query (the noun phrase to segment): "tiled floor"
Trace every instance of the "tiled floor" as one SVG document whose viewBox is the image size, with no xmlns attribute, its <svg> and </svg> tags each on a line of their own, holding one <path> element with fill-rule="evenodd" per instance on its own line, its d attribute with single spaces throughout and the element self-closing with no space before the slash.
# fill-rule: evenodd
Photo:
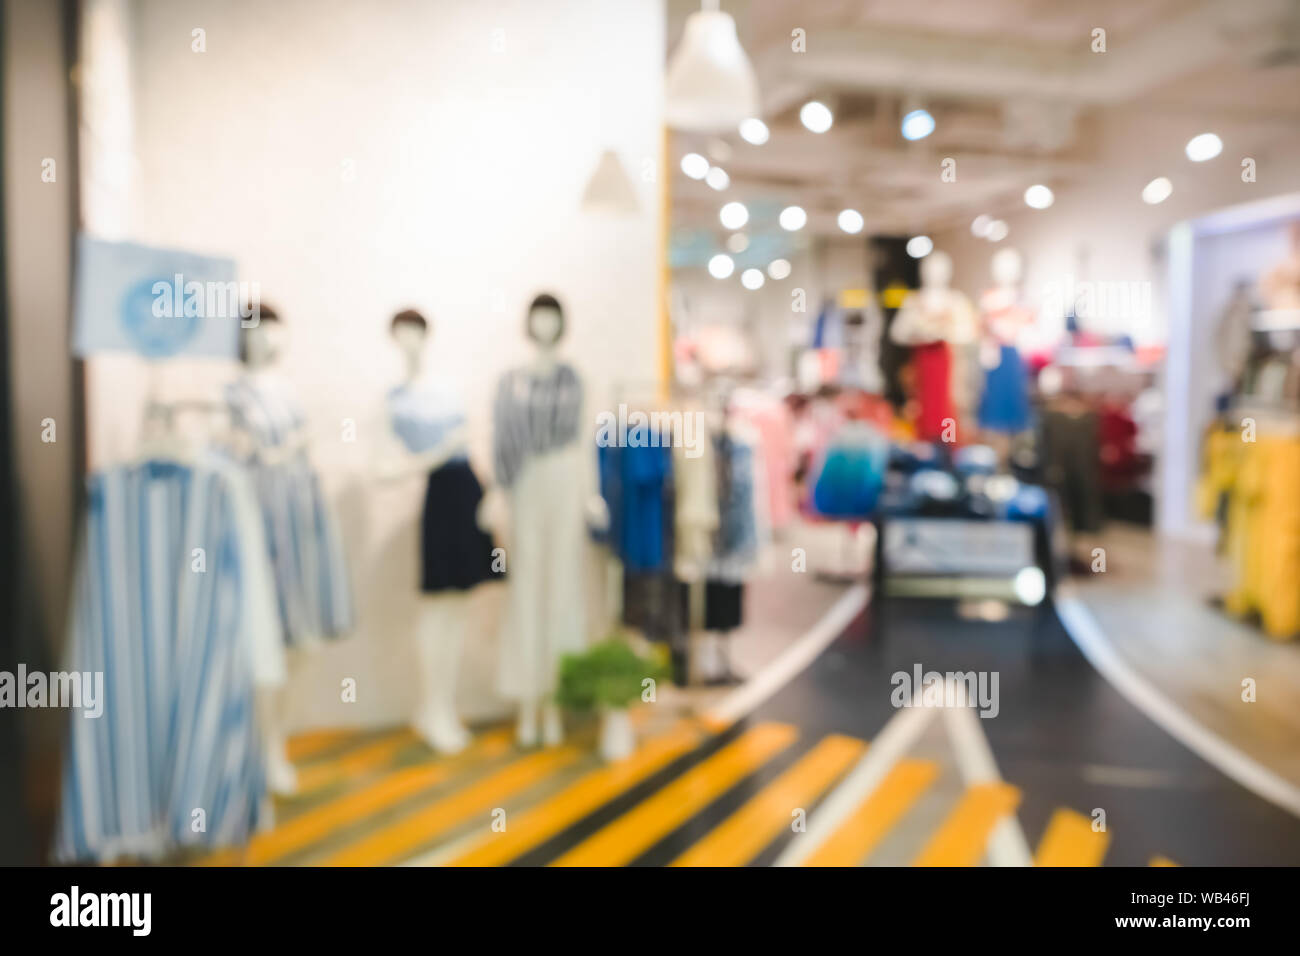
<svg viewBox="0 0 1300 956">
<path fill-rule="evenodd" d="M 1230 572 L 1206 545 L 1162 539 L 1137 528 L 1113 525 L 1091 545 L 1106 549 L 1106 571 L 1076 579 L 1077 593 L 1125 661 L 1197 721 L 1289 781 L 1300 786 L 1300 642 L 1273 642 L 1251 625 L 1232 619 L 1211 605 L 1210 598 L 1224 591 Z M 1242 701 L 1242 679 L 1254 678 L 1257 698 L 1252 704 Z"/>
</svg>

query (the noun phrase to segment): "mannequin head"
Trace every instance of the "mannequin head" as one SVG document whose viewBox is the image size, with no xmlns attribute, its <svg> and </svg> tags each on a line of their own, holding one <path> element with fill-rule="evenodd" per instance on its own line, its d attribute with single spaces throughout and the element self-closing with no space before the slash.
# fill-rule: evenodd
<svg viewBox="0 0 1300 956">
<path fill-rule="evenodd" d="M 395 314 L 390 325 L 390 333 L 406 361 L 409 376 L 414 377 L 421 365 L 422 353 L 429 334 L 429 322 L 415 309 L 408 309 Z"/>
<path fill-rule="evenodd" d="M 526 335 L 543 351 L 553 350 L 562 338 L 565 330 L 565 320 L 562 307 L 556 298 L 549 294 L 544 293 L 536 296 L 530 305 L 526 316 L 525 329 Z"/>
<path fill-rule="evenodd" d="M 935 250 L 923 258 L 920 265 L 920 270 L 922 287 L 928 289 L 947 289 L 951 281 L 953 270 L 953 264 L 950 256 L 942 251 Z"/>
<path fill-rule="evenodd" d="M 1020 281 L 1022 275 L 1023 265 L 1022 258 L 1018 251 L 1012 248 L 1004 248 L 995 253 L 992 259 L 992 272 L 995 283 L 998 287 L 1006 288 L 1016 286 Z"/>
<path fill-rule="evenodd" d="M 274 365 L 282 352 L 287 338 L 287 331 L 275 310 L 265 303 L 260 306 L 259 320 L 255 325 L 246 327 L 241 325 L 239 341 L 239 360 L 250 370 L 266 369 Z"/>
</svg>

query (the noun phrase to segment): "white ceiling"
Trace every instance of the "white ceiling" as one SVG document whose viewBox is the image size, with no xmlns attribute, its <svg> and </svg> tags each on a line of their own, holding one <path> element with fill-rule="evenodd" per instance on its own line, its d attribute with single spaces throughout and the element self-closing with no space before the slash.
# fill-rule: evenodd
<svg viewBox="0 0 1300 956">
<path fill-rule="evenodd" d="M 1127 161 L 1125 152 L 1108 147 L 1107 126 L 1141 116 L 1185 117 L 1231 131 L 1245 146 L 1295 134 L 1300 118 L 1300 0 L 749 0 L 723 1 L 722 8 L 737 18 L 739 35 L 757 70 L 770 141 L 757 148 L 733 134 L 719 138 L 674 134 L 673 161 L 692 149 L 707 154 L 728 172 L 732 185 L 722 194 L 673 170 L 674 227 L 679 245 L 720 230 L 716 211 L 728 199 L 742 199 L 756 212 L 754 232 L 761 232 L 783 205 L 797 202 L 810 212 L 809 234 L 838 234 L 834 216 L 845 206 L 862 211 L 870 233 L 901 234 L 943 228 L 981 213 L 1019 208 L 1025 186 L 1042 181 L 1058 189 L 1082 178 L 1103 175 Z M 912 104 L 925 106 L 938 120 L 934 135 L 912 144 L 899 135 L 899 119 Z M 818 137 L 801 127 L 797 108 L 812 97 L 824 101 L 836 112 L 833 130 Z M 670 0 L 668 36 L 671 50 L 695 1 Z M 949 156 L 957 161 L 958 183 L 941 182 L 940 162 Z M 1093 28 L 1107 30 L 1105 54 L 1090 51 Z M 807 52 L 791 52 L 791 30 L 805 30 Z"/>
</svg>

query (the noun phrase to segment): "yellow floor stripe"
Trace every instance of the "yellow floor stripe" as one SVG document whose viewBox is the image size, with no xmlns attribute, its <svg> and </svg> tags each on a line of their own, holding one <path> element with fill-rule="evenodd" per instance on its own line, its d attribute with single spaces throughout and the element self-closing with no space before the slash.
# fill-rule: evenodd
<svg viewBox="0 0 1300 956">
<path fill-rule="evenodd" d="M 535 807 L 507 821 L 505 832 L 487 834 L 471 848 L 451 861 L 450 866 L 492 866 L 504 864 L 516 859 L 607 802 L 628 790 L 695 747 L 699 741 L 699 735 L 690 725 L 682 725 L 657 738 L 650 738 L 629 758 L 588 774 L 569 787 Z"/>
<path fill-rule="evenodd" d="M 360 730 L 335 728 L 303 732 L 290 737 L 287 746 L 287 756 L 291 761 L 296 762 L 308 759 L 322 751 L 350 739 L 360 737 L 364 732 Z"/>
<path fill-rule="evenodd" d="M 618 866 L 630 861 L 794 741 L 797 736 L 796 728 L 785 724 L 764 723 L 747 730 L 737 739 L 555 861 L 555 866 Z"/>
<path fill-rule="evenodd" d="M 383 828 L 324 860 L 322 866 L 373 866 L 399 862 L 453 827 L 480 813 L 485 814 L 484 827 L 490 822 L 485 815 L 510 796 L 539 782 L 578 759 L 582 752 L 572 745 L 540 751 L 521 758 L 464 789 L 437 801 Z"/>
<path fill-rule="evenodd" d="M 1061 808 L 1055 811 L 1040 841 L 1034 859 L 1034 866 L 1077 867 L 1092 867 L 1100 865 L 1109 845 L 1109 834 L 1105 832 L 1094 832 L 1090 818 L 1069 809 Z"/>
<path fill-rule="evenodd" d="M 807 809 L 852 765 L 861 757 L 867 746 L 864 742 L 847 736 L 831 735 L 822 739 L 816 746 L 725 821 L 674 861 L 671 866 L 744 866 L 791 825 L 793 809 Z"/>
<path fill-rule="evenodd" d="M 904 758 L 898 762 L 877 787 L 804 862 L 803 866 L 826 867 L 849 867 L 861 864 L 939 775 L 939 768 L 935 762 Z"/>
<path fill-rule="evenodd" d="M 1021 795 L 1019 789 L 1004 783 L 988 783 L 969 787 L 958 804 L 914 862 L 914 866 L 973 866 L 983 858 L 991 831 L 1000 820 L 1018 806 Z"/>
<path fill-rule="evenodd" d="M 338 757 L 313 766 L 299 769 L 297 773 L 298 790 L 300 794 L 305 794 L 390 765 L 399 753 L 412 746 L 416 739 L 415 735 L 408 729 L 381 738 Z"/>
<path fill-rule="evenodd" d="M 371 785 L 306 811 L 269 831 L 256 835 L 246 848 L 223 851 L 201 860 L 201 864 L 215 866 L 266 865 L 323 840 L 337 830 L 395 805 L 453 777 L 457 771 L 473 761 L 495 759 L 510 750 L 511 737 L 508 731 L 499 731 L 481 737 L 462 755 L 447 761 L 397 770 Z"/>
</svg>

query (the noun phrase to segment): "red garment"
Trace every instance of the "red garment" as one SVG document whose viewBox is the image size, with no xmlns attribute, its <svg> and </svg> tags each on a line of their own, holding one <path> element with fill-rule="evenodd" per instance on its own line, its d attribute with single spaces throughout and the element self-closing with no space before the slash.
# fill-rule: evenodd
<svg viewBox="0 0 1300 956">
<path fill-rule="evenodd" d="M 946 419 L 955 419 L 951 398 L 951 362 L 948 344 L 944 340 L 915 346 L 913 350 L 913 360 L 916 383 L 916 396 L 921 408 L 916 422 L 917 438 L 927 441 L 942 441 Z"/>
</svg>

